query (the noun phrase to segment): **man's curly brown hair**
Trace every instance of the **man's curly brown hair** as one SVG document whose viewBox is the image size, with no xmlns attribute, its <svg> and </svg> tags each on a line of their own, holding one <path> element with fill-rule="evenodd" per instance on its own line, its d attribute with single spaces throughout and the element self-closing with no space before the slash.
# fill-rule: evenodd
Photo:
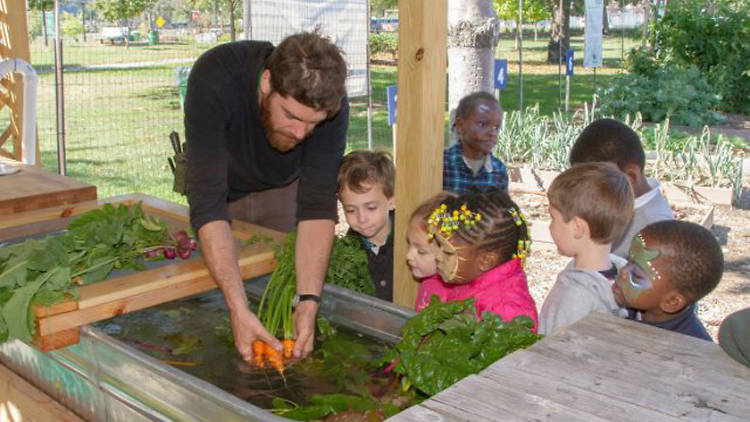
<svg viewBox="0 0 750 422">
<path fill-rule="evenodd" d="M 315 33 L 303 32 L 285 38 L 273 51 L 266 62 L 265 68 L 271 71 L 271 84 L 273 89 L 284 97 L 291 97 L 300 103 L 316 110 L 325 110 L 329 119 L 339 111 L 343 99 L 346 94 L 345 83 L 347 75 L 347 68 L 340 49 L 329 40 Z"/>
</svg>

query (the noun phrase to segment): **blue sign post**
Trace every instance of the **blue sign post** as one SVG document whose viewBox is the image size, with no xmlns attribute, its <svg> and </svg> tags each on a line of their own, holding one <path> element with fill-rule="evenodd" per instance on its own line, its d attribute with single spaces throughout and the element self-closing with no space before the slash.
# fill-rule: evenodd
<svg viewBox="0 0 750 422">
<path fill-rule="evenodd" d="M 494 64 L 494 85 L 495 89 L 501 90 L 507 87 L 507 59 L 495 59 Z"/>
<path fill-rule="evenodd" d="M 570 49 L 568 49 L 565 54 L 566 68 L 566 76 L 572 76 L 574 73 L 574 50 Z"/>
<path fill-rule="evenodd" d="M 397 110 L 397 85 L 391 85 L 386 87 L 387 93 L 387 101 L 388 125 L 392 126 L 396 124 Z"/>
<path fill-rule="evenodd" d="M 566 83 L 565 106 L 565 112 L 569 111 L 570 84 L 570 79 L 574 72 L 574 50 L 569 49 L 565 52 L 566 74 Z"/>
</svg>

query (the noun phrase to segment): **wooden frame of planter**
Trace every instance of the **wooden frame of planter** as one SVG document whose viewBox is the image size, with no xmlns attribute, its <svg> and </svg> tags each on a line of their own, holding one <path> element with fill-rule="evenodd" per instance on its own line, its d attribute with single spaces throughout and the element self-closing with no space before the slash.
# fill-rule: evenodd
<svg viewBox="0 0 750 422">
<path fill-rule="evenodd" d="M 670 204 L 683 204 L 688 203 L 732 206 L 734 197 L 734 189 L 730 187 L 689 186 L 671 182 L 660 182 L 660 188 L 663 194 Z M 511 192 L 545 192 L 559 172 L 555 171 L 534 169 L 527 165 L 517 167 L 508 167 L 510 181 L 509 188 Z"/>
<path fill-rule="evenodd" d="M 87 324 L 210 290 L 217 287 L 202 259 L 177 260 L 170 264 L 124 276 L 109 279 L 77 288 L 79 299 L 60 302 L 48 307 L 33 306 L 37 327 L 37 334 L 32 341 L 34 345 L 44 352 L 77 343 L 79 339 L 78 327 Z M 72 206 L 63 206 L 0 217 L 0 241 L 46 233 L 64 229 L 71 218 L 99 207 L 106 203 L 133 205 L 140 201 L 145 214 L 157 216 L 166 221 L 171 230 L 185 228 L 189 225 L 186 207 L 143 194 L 133 194 L 96 201 L 83 202 Z M 270 273 L 275 267 L 274 246 L 283 240 L 284 233 L 237 221 L 232 221 L 232 234 L 238 245 L 238 261 L 241 277 L 247 279 Z M 244 245 L 245 241 L 254 235 L 266 236 L 270 241 Z"/>
<path fill-rule="evenodd" d="M 686 208 L 701 211 L 701 216 L 699 223 L 700 225 L 710 230 L 713 226 L 715 206 L 710 205 L 689 203 L 686 202 L 682 203 L 672 203 L 671 205 L 677 208 Z M 549 231 L 549 221 L 541 220 L 531 220 L 529 226 L 530 235 L 533 242 L 554 243 Z"/>
</svg>

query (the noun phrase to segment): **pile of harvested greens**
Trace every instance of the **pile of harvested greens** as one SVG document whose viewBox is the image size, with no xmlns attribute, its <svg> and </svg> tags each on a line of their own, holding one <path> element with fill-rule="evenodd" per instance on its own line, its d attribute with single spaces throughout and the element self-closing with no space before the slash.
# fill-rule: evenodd
<svg viewBox="0 0 750 422">
<path fill-rule="evenodd" d="M 468 375 L 477 373 L 502 357 L 518 349 L 526 348 L 542 337 L 532 332 L 533 322 L 529 317 L 519 316 L 506 323 L 499 315 L 489 312 L 483 312 L 481 321 L 477 316 L 473 298 L 460 301 L 441 303 L 437 297 L 433 296 L 431 303 L 417 315 L 409 320 L 402 329 L 403 337 L 402 341 L 386 352 L 382 364 L 393 364 L 393 371 L 402 375 L 402 386 L 406 389 L 413 387 L 426 395 L 434 395 Z"/>
<path fill-rule="evenodd" d="M 139 203 L 132 207 L 121 204 L 117 207 L 107 203 L 100 209 L 90 211 L 73 220 L 65 233 L 40 239 L 29 239 L 23 242 L 0 248 L 0 342 L 5 342 L 9 337 L 29 341 L 35 330 L 33 315 L 29 310 L 30 303 L 36 303 L 47 306 L 62 300 L 66 297 L 76 298 L 75 286 L 104 280 L 115 269 L 144 269 L 143 259 L 160 259 L 178 256 L 187 258 L 198 245 L 183 231 L 170 235 L 164 222 L 157 218 L 145 215 Z"/>
</svg>

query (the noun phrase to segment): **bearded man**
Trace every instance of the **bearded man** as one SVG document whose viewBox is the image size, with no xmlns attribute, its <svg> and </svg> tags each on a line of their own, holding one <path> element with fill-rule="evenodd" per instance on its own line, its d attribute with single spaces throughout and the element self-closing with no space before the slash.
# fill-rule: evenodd
<svg viewBox="0 0 750 422">
<path fill-rule="evenodd" d="M 281 351 L 281 343 L 266 331 L 256 316 L 249 310 L 229 224 L 233 218 L 284 231 L 297 228 L 296 257 L 298 304 L 295 309 L 296 343 L 294 353 L 296 357 L 306 356 L 312 351 L 316 316 L 333 240 L 334 226 L 337 219 L 336 192 L 336 173 L 345 148 L 349 109 L 345 88 L 347 67 L 339 49 L 328 40 L 314 33 L 301 33 L 287 37 L 276 48 L 269 42 L 244 41 L 222 44 L 207 51 L 198 58 L 191 70 L 185 102 L 185 133 L 187 141 L 187 190 L 191 223 L 200 240 L 204 260 L 226 299 L 237 350 L 246 362 L 252 359 L 252 340 L 261 340 Z"/>
</svg>

